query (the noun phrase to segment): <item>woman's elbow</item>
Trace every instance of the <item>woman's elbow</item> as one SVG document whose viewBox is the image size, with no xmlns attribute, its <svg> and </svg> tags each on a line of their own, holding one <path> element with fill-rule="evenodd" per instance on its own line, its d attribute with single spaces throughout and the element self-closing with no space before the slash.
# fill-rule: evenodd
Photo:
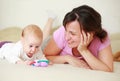
<svg viewBox="0 0 120 81">
<path fill-rule="evenodd" d="M 109 72 L 113 72 L 113 68 L 109 68 L 109 67 L 103 71 Z"/>
</svg>

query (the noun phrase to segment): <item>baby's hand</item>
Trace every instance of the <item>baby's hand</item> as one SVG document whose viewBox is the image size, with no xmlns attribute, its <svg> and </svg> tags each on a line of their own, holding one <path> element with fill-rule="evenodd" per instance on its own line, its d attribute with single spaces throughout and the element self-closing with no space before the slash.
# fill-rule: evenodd
<svg viewBox="0 0 120 81">
<path fill-rule="evenodd" d="M 24 63 L 28 65 L 30 65 L 36 62 L 32 61 L 25 61 Z"/>
<path fill-rule="evenodd" d="M 27 64 L 31 65 L 35 63 L 35 62 L 36 61 L 32 61 Z"/>
</svg>

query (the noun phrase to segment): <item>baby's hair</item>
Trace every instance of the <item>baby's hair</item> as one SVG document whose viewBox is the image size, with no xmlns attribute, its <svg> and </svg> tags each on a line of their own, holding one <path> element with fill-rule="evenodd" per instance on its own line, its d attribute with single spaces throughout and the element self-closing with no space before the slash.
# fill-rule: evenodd
<svg viewBox="0 0 120 81">
<path fill-rule="evenodd" d="M 33 34 L 38 37 L 41 38 L 43 38 L 43 33 L 39 26 L 33 24 L 29 24 L 31 25 L 27 25 L 22 31 L 22 35 L 21 33 L 22 37 L 24 37 L 29 34 Z"/>
</svg>

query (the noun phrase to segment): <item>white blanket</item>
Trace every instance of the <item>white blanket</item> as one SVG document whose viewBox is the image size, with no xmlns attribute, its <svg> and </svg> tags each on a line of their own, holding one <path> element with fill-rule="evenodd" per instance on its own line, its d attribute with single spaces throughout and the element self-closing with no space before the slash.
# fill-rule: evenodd
<svg viewBox="0 0 120 81">
<path fill-rule="evenodd" d="M 11 64 L 7 62 L 4 60 L 0 60 L 0 81 L 120 81 L 120 62 L 118 63 L 119 62 L 114 62 L 114 71 L 113 73 L 100 71 L 91 70 L 75 67 L 72 66 L 68 64 L 55 64 L 51 66 L 45 67 L 37 67 L 25 65 L 13 64 Z"/>
</svg>

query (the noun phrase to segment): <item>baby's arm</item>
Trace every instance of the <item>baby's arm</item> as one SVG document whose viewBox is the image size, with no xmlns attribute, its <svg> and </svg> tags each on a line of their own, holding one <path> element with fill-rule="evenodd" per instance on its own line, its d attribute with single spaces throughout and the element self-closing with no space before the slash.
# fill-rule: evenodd
<svg viewBox="0 0 120 81">
<path fill-rule="evenodd" d="M 11 53 L 10 54 L 6 54 L 5 57 L 5 59 L 9 61 L 10 63 L 17 64 L 27 64 L 28 65 L 32 62 L 34 61 L 23 61 L 16 53 L 16 55 Z"/>
<path fill-rule="evenodd" d="M 30 65 L 35 61 L 26 61 L 18 60 L 17 62 L 16 60 L 16 64 L 23 64 Z"/>
</svg>

